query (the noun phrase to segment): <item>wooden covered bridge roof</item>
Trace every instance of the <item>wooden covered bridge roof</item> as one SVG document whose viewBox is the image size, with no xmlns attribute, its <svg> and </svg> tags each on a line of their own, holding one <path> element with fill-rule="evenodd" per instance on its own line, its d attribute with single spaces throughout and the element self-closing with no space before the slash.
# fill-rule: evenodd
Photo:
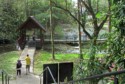
<svg viewBox="0 0 125 84">
<path fill-rule="evenodd" d="M 45 32 L 46 31 L 44 27 L 40 24 L 41 23 L 37 21 L 34 17 L 35 16 L 31 16 L 29 17 L 28 17 L 26 21 L 24 23 L 19 26 L 18 30 L 27 29 L 29 30 L 34 28 L 38 28 L 44 31 Z"/>
</svg>

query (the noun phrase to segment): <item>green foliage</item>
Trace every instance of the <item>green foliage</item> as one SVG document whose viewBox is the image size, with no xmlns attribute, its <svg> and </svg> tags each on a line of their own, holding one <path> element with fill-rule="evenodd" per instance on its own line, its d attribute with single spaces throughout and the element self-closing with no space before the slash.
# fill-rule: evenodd
<svg viewBox="0 0 125 84">
<path fill-rule="evenodd" d="M 7 72 L 12 75 L 17 73 L 15 73 L 16 71 L 16 64 L 18 57 L 19 57 L 18 52 L 14 51 L 13 52 L 3 53 L 5 54 L 0 54 L 0 69 L 2 69 L 6 71 Z"/>
<path fill-rule="evenodd" d="M 96 18 L 101 18 L 101 13 L 99 11 L 96 15 Z"/>
<path fill-rule="evenodd" d="M 114 32 L 113 30 L 113 33 L 109 34 L 108 39 L 108 44 L 107 42 L 108 47 L 108 51 L 110 59 L 111 62 L 111 60 L 116 62 L 116 63 L 120 60 L 124 59 L 124 55 L 125 49 L 124 51 L 125 43 L 124 45 L 125 40 L 124 37 L 125 33 L 125 29 L 124 26 L 125 28 L 124 22 L 125 24 L 125 20 L 123 19 L 125 19 L 125 15 L 124 11 L 125 9 L 124 2 L 120 1 L 122 2 L 116 3 L 114 4 L 113 9 L 113 19 L 112 23 L 113 21 L 113 26 L 116 28 Z"/>
<path fill-rule="evenodd" d="M 56 25 L 55 32 L 56 36 L 59 36 L 59 34 L 62 38 L 64 35 L 63 28 L 58 25 L 57 27 Z"/>
<path fill-rule="evenodd" d="M 78 61 L 80 62 L 76 64 L 75 69 L 75 79 L 85 78 L 91 76 L 95 76 L 93 75 L 105 73 L 105 71 L 108 71 L 107 67 L 109 67 L 109 65 L 111 62 L 115 63 L 116 67 L 115 65 L 116 70 L 123 69 L 123 65 L 122 63 L 118 63 L 123 59 L 124 59 L 125 47 L 125 39 L 121 37 L 121 33 L 119 32 L 115 29 L 116 30 L 112 31 L 112 33 L 107 34 L 107 39 L 108 37 L 107 41 L 99 46 L 94 46 L 92 45 L 89 52 L 91 53 L 88 54 L 89 58 L 88 60 L 84 59 L 86 60 Z M 96 80 L 90 80 L 89 83 L 87 81 L 83 81 L 82 83 L 91 84 L 91 83 L 93 84 L 97 84 L 99 80 L 101 80 L 101 78 Z M 102 57 L 98 57 L 98 52 L 101 51 L 99 52 L 104 51 L 105 51 L 105 55 L 104 53 Z M 118 75 L 119 79 L 120 79 L 120 83 L 124 81 L 122 78 L 125 76 L 123 75 Z M 94 59 L 94 55 L 96 56 Z M 101 58 L 101 62 L 100 60 Z"/>
<path fill-rule="evenodd" d="M 103 12 L 106 11 L 108 9 L 108 0 L 91 0 L 92 3 L 92 6 L 95 12 L 102 11 Z M 98 7 L 98 8 L 97 8 Z M 97 10 L 98 9 L 98 10 Z"/>
<path fill-rule="evenodd" d="M 116 28 L 112 33 L 108 34 L 108 38 L 106 44 L 107 42 L 107 56 L 105 57 L 106 61 L 106 66 L 110 66 L 109 65 L 112 61 L 115 65 L 115 70 L 117 71 L 123 69 L 124 69 L 123 63 L 120 63 L 121 60 L 123 60 L 125 55 L 124 56 L 125 51 L 124 47 L 125 49 L 125 45 L 124 42 L 125 44 L 125 39 L 121 37 L 121 33 L 119 30 L 118 32 Z M 119 81 L 120 84 L 123 84 L 121 83 L 125 80 L 123 78 L 125 77 L 123 73 L 122 75 L 118 75 Z"/>
<path fill-rule="evenodd" d="M 91 45 L 89 51 L 85 51 L 88 52 L 83 56 L 87 58 L 82 60 L 76 61 L 79 63 L 75 63 L 75 67 L 74 70 L 75 68 L 74 73 L 74 77 L 76 81 L 76 79 L 85 78 L 90 76 L 94 76 L 95 75 L 105 73 L 103 72 L 107 71 L 107 67 L 105 65 L 106 61 L 105 63 L 105 56 L 107 55 L 105 51 L 105 53 L 98 53 L 100 52 L 104 52 L 106 48 L 107 48 L 105 43 L 101 43 L 103 44 L 98 44 L 95 46 Z M 81 81 L 77 83 L 80 84 L 84 84 L 82 83 L 89 84 L 97 84 L 99 80 L 102 80 L 102 78 L 98 78 L 100 79 L 96 79 L 87 81 Z"/>
<path fill-rule="evenodd" d="M 79 62 L 75 64 L 74 77 L 75 81 L 77 79 L 85 78 L 91 76 L 97 75 L 98 74 L 102 74 L 106 69 L 104 66 L 98 59 L 94 60 L 94 62 L 93 62 L 89 60 L 85 60 L 87 59 L 80 61 Z M 97 82 L 102 78 L 98 78 L 100 79 L 96 79 L 87 81 L 78 81 L 82 84 L 84 83 L 87 84 L 92 84 L 90 83 L 95 84 L 99 83 Z"/>
<path fill-rule="evenodd" d="M 108 63 L 112 61 L 116 63 L 117 63 L 123 59 L 124 59 L 124 55 L 125 49 L 124 50 L 125 44 L 124 43 L 125 41 L 122 37 L 121 39 L 121 35 L 120 32 L 114 31 L 113 33 L 109 34 L 109 36 L 107 37 L 109 37 L 107 42 L 108 50 L 108 56 L 109 60 L 108 58 L 107 61 Z M 115 32 L 115 33 L 114 34 L 114 32 Z"/>
<path fill-rule="evenodd" d="M 61 22 L 62 23 L 68 23 L 69 24 L 73 22 L 73 20 L 67 12 L 57 7 L 53 4 L 52 3 L 53 10 L 53 14 L 57 16 L 58 17 L 57 22 L 57 23 Z M 75 10 L 74 5 L 71 0 L 52 0 L 52 2 L 53 2 L 59 6 L 63 8 L 73 12 L 74 14 L 74 11 L 75 13 L 74 8 Z"/>
<path fill-rule="evenodd" d="M 68 9 L 73 8 L 73 5 L 72 0 L 56 0 L 56 3 L 60 4 L 59 5 Z"/>
<path fill-rule="evenodd" d="M 2 2 L 4 3 L 0 4 L 1 8 L 0 19 L 1 24 L 0 25 L 0 38 L 6 38 L 11 40 L 15 40 L 15 39 L 17 35 L 16 31 L 18 23 L 17 20 L 18 22 L 18 17 L 17 19 L 18 16 L 16 8 L 15 9 L 13 3 L 14 5 L 14 1 L 13 0 L 9 2 Z"/>
<path fill-rule="evenodd" d="M 125 35 L 125 6 L 123 1 L 120 2 L 116 4 L 114 4 L 113 11 L 113 24 L 118 30 L 119 31 L 121 32 L 121 36 L 124 35 Z"/>
<path fill-rule="evenodd" d="M 49 27 L 50 13 L 50 7 L 49 0 L 21 0 L 22 1 L 18 0 L 9 0 L 11 1 L 4 0 L 0 0 L 1 4 L 0 2 L 0 38 L 5 38 L 13 40 L 17 39 L 18 35 L 18 32 L 16 31 L 19 25 L 20 25 L 26 20 L 28 16 L 35 16 L 36 18 L 37 19 L 42 23 L 44 27 Z M 54 7 L 53 8 L 53 25 L 55 26 L 59 23 L 68 23 L 72 22 L 71 18 L 63 11 Z M 67 8 L 72 9 L 71 7 L 72 4 L 69 0 L 68 3 Z M 60 4 L 65 3 L 65 1 L 61 1 L 63 2 L 60 2 Z"/>
<path fill-rule="evenodd" d="M 95 57 L 97 54 L 99 50 L 99 47 L 98 46 L 94 46 L 92 45 L 90 49 L 90 53 L 89 55 L 90 59 L 86 62 L 88 64 L 85 64 L 83 60 L 82 64 L 77 64 L 79 65 L 77 66 L 81 68 L 75 68 L 78 69 L 75 71 L 81 71 L 76 75 L 80 76 L 80 75 L 84 77 L 96 75 L 94 74 L 100 74 L 104 72 L 106 71 L 104 70 L 107 70 L 106 66 L 107 68 L 109 64 L 112 60 L 116 65 L 116 68 L 119 69 L 119 68 L 123 68 L 123 66 L 121 67 L 119 66 L 122 66 L 117 63 L 122 60 L 123 58 L 124 60 L 124 55 L 125 49 L 124 51 L 125 44 L 124 46 L 125 41 L 124 36 L 125 33 L 123 32 L 124 28 L 123 30 L 124 26 L 124 5 L 122 5 L 119 3 L 118 7 L 117 4 L 113 12 L 114 16 L 113 16 L 114 18 L 113 19 L 115 24 L 112 25 L 114 26 L 119 29 L 111 32 L 114 32 L 111 34 L 109 34 L 106 44 L 103 45 L 105 46 L 103 46 L 106 52 L 106 58 L 102 58 L 107 60 L 104 60 L 107 62 L 103 63 L 100 63 L 98 59 Z M 100 19 L 102 17 L 101 12 L 99 12 L 96 14 L 96 18 Z M 94 82 L 91 84 L 97 84 L 98 80 L 93 80 L 90 82 Z M 101 50 L 101 47 L 100 48 Z M 83 66 L 84 65 L 86 66 Z"/>
</svg>

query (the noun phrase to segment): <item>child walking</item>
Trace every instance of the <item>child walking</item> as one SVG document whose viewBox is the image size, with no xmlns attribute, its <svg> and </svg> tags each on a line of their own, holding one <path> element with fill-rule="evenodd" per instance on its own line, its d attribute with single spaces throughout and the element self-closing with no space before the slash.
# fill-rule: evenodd
<svg viewBox="0 0 125 84">
<path fill-rule="evenodd" d="M 21 69 L 22 65 L 21 60 L 18 60 L 16 65 L 17 75 L 17 76 L 21 76 Z"/>
</svg>

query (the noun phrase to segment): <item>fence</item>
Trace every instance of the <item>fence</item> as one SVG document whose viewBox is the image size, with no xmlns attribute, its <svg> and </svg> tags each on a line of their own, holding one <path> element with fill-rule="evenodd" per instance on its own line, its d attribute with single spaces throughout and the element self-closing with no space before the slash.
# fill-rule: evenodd
<svg viewBox="0 0 125 84">
<path fill-rule="evenodd" d="M 64 83 L 57 83 L 54 78 L 52 73 L 49 67 L 45 67 L 47 68 L 39 75 L 40 77 L 40 84 L 41 84 L 41 80 L 43 80 L 41 78 L 44 71 L 48 70 L 51 75 L 51 76 L 53 80 L 54 84 L 74 84 L 81 81 L 88 81 L 100 78 L 109 77 L 107 76 L 112 76 L 113 74 L 114 78 L 114 84 L 119 84 L 118 79 L 116 76 L 121 74 L 125 73 L 125 70 L 124 70 L 113 72 L 102 74 L 97 75 L 84 78 L 83 78 L 76 80 L 71 81 Z"/>
<path fill-rule="evenodd" d="M 63 84 L 74 84 L 81 81 L 88 81 L 101 78 L 108 77 L 113 75 L 114 77 L 114 84 L 119 84 L 118 80 L 120 80 L 115 76 L 125 73 L 125 70 L 121 70 L 121 71 L 112 72 L 103 74 L 96 75 L 84 78 L 83 78 L 76 80 L 70 81 L 66 83 L 60 83 Z"/>
<path fill-rule="evenodd" d="M 0 70 L 1 79 L 2 81 L 1 80 L 2 84 L 9 84 L 9 80 L 10 78 L 8 74 L 8 73 L 3 70 Z"/>
<path fill-rule="evenodd" d="M 73 76 L 72 78 L 73 72 L 73 62 L 62 62 L 64 63 L 59 63 L 45 64 L 43 65 L 43 69 L 44 69 L 42 73 L 40 75 L 40 84 L 41 84 L 41 79 L 42 81 L 41 77 L 43 74 L 43 84 L 60 84 L 64 82 L 65 81 L 69 81 L 73 80 Z"/>
</svg>

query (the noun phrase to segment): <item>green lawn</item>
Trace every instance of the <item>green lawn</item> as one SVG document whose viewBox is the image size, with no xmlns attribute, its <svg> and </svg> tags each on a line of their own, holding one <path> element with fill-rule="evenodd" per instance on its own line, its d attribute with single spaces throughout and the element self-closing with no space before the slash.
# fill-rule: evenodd
<svg viewBox="0 0 125 84">
<path fill-rule="evenodd" d="M 34 59 L 35 59 L 34 68 L 36 69 L 34 69 L 36 74 L 40 74 L 42 71 L 43 64 L 50 63 L 64 62 L 73 61 L 77 59 L 78 58 L 78 54 L 55 54 L 55 56 L 56 60 L 52 60 L 52 54 L 45 51 L 40 50 L 42 51 L 37 51 L 37 52 Z M 16 63 L 20 54 L 20 52 L 18 51 L 12 51 L 10 52 L 5 52 L 7 53 L 0 54 L 0 69 L 3 69 L 10 74 L 15 74 L 16 70 L 15 67 L 16 69 Z"/>
<path fill-rule="evenodd" d="M 38 51 L 40 52 L 36 53 L 35 58 L 34 68 L 35 74 L 40 74 L 43 70 L 43 64 L 53 63 L 64 62 L 72 62 L 76 61 L 79 57 L 78 58 L 78 54 L 55 54 L 55 56 L 56 60 L 53 60 L 52 58 L 52 54 L 45 51 Z"/>
<path fill-rule="evenodd" d="M 43 64 L 53 63 L 66 62 L 72 62 L 77 63 L 79 58 L 79 54 L 74 54 L 70 53 L 64 54 L 66 53 L 56 53 L 55 56 L 56 59 L 54 61 L 52 58 L 52 53 L 47 52 L 42 50 L 38 51 L 37 50 L 35 57 L 34 56 L 35 61 L 34 66 L 34 70 L 35 74 L 40 74 L 43 70 Z M 85 56 L 82 58 L 87 59 L 90 57 L 88 55 L 90 54 L 85 53 L 87 54 L 82 55 Z M 97 54 L 96 57 L 100 58 L 101 56 L 101 58 L 105 55 L 103 54 Z"/>
<path fill-rule="evenodd" d="M 40 74 L 43 70 L 43 64 L 53 63 L 64 62 L 77 62 L 79 57 L 79 56 L 78 54 L 74 54 L 68 53 L 70 54 L 66 53 L 68 54 L 63 53 L 65 54 L 61 53 L 56 53 L 55 56 L 56 59 L 54 61 L 52 58 L 52 54 L 43 50 L 39 50 L 38 52 L 37 50 L 34 58 L 35 63 L 34 61 L 34 70 L 35 74 Z M 10 51 L 12 52 L 8 52 L 1 54 L 0 55 L 0 69 L 3 69 L 10 74 L 13 74 L 11 75 L 15 74 L 16 70 L 15 67 L 16 69 L 16 62 L 17 62 L 19 55 L 20 57 L 20 52 L 18 51 Z M 86 59 L 89 57 L 86 55 L 84 55 L 84 59 Z"/>
<path fill-rule="evenodd" d="M 0 69 L 2 69 L 6 71 L 7 73 L 11 74 L 15 74 L 16 70 L 16 63 L 18 59 L 19 55 L 18 53 L 20 52 L 14 51 L 10 51 L 12 52 L 8 52 L 1 54 L 0 55 Z"/>
<path fill-rule="evenodd" d="M 36 74 L 40 74 L 42 72 L 43 68 L 42 69 L 43 65 L 43 64 L 50 63 L 65 62 L 74 61 L 78 59 L 78 54 L 55 54 L 55 56 L 56 60 L 52 60 L 52 54 L 42 50 L 40 51 L 36 51 L 36 54 L 34 59 L 35 59 L 34 67 L 34 71 Z M 13 51 L 9 52 L 5 52 L 7 53 L 0 54 L 0 69 L 2 69 L 6 71 L 8 73 L 13 75 L 14 73 L 15 75 L 16 69 L 16 63 L 18 59 L 19 55 L 20 57 L 20 52 L 18 51 Z"/>
</svg>

